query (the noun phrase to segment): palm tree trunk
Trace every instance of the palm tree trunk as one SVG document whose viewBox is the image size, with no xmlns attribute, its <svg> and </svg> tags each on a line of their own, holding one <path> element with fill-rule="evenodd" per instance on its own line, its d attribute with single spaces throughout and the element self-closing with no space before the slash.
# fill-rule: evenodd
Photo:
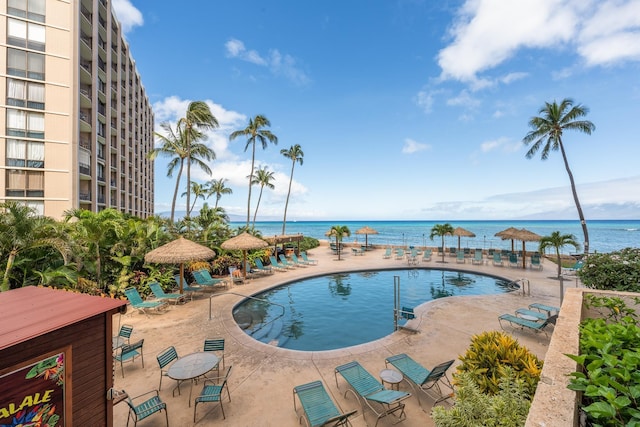
<svg viewBox="0 0 640 427">
<path fill-rule="evenodd" d="M 14 250 L 10 251 L 10 252 L 5 271 L 1 287 L 0 286 L 0 291 L 4 292 L 9 290 L 9 274 L 12 268 L 17 252 Z"/>
<path fill-rule="evenodd" d="M 558 247 L 556 247 L 556 252 L 558 268 L 558 279 L 560 279 L 562 272 L 562 264 L 560 252 L 560 248 Z"/>
<path fill-rule="evenodd" d="M 262 194 L 264 186 L 261 186 L 261 189 L 259 194 L 259 198 L 257 202 L 256 208 L 254 213 L 253 222 L 253 228 L 255 228 L 255 224 L 258 210 L 261 199 Z"/>
<path fill-rule="evenodd" d="M 250 222 L 250 210 L 251 192 L 252 182 L 254 170 L 255 152 L 255 140 L 252 145 L 252 158 L 251 169 L 249 177 L 248 201 L 247 208 L 247 221 L 246 225 L 248 229 Z"/>
<path fill-rule="evenodd" d="M 584 254 L 588 256 L 589 250 L 589 239 L 587 226 L 581 206 L 579 201 L 575 184 L 573 176 L 569 166 L 565 151 L 561 139 L 559 139 L 559 144 L 565 166 L 568 175 L 570 180 L 571 188 L 574 200 L 578 213 L 582 229 L 584 236 Z"/>
<path fill-rule="evenodd" d="M 176 184 L 175 188 L 172 202 L 171 215 L 171 222 L 173 226 L 174 221 L 175 209 L 177 198 L 179 188 L 179 184 L 181 179 L 181 175 L 183 170 L 184 160 L 181 160 L 177 178 L 176 179 Z"/>
<path fill-rule="evenodd" d="M 189 137 L 186 133 L 187 145 L 187 177 L 186 206 L 187 210 L 185 219 L 189 219 L 190 214 L 189 210 L 190 202 L 190 183 L 191 157 Z M 187 230 L 190 231 L 190 221 L 187 221 Z"/>
<path fill-rule="evenodd" d="M 288 188 L 288 192 L 285 205 L 284 215 L 283 222 L 282 235 L 285 235 L 286 221 L 288 204 L 289 200 L 292 182 L 292 180 L 295 164 L 295 160 L 294 158 L 291 171 L 290 180 Z"/>
</svg>

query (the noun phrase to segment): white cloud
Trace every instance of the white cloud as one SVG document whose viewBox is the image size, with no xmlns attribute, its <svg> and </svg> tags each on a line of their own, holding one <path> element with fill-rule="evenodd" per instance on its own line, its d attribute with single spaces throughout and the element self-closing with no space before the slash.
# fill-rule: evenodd
<svg viewBox="0 0 640 427">
<path fill-rule="evenodd" d="M 462 90 L 456 97 L 450 98 L 445 103 L 450 106 L 461 106 L 469 109 L 473 109 L 477 107 L 481 104 L 480 100 L 471 96 L 467 90 Z"/>
<path fill-rule="evenodd" d="M 406 138 L 403 145 L 402 150 L 402 154 L 412 154 L 421 151 L 429 150 L 432 147 L 428 144 L 420 143 L 410 138 Z"/>
<path fill-rule="evenodd" d="M 481 143 L 480 146 L 481 151 L 485 153 L 497 150 L 500 150 L 508 152 L 514 152 L 519 150 L 522 146 L 522 142 L 515 142 L 509 138 L 505 137 L 501 137 L 496 139 L 487 141 Z"/>
<path fill-rule="evenodd" d="M 134 27 L 143 25 L 144 21 L 142 13 L 132 4 L 130 0 L 112 0 L 112 6 L 121 26 L 122 32 L 126 34 L 134 28 Z"/>
<path fill-rule="evenodd" d="M 311 80 L 308 76 L 298 65 L 294 57 L 288 54 L 282 54 L 279 50 L 275 49 L 270 50 L 268 54 L 264 56 L 254 50 L 247 50 L 243 41 L 236 39 L 231 39 L 225 43 L 226 52 L 228 57 L 242 60 L 257 65 L 267 67 L 272 74 L 278 76 L 282 76 L 296 84 L 301 85 L 309 84 Z"/>
<path fill-rule="evenodd" d="M 431 113 L 434 102 L 434 96 L 436 92 L 432 91 L 420 90 L 416 96 L 415 101 L 416 104 L 423 109 L 426 114 Z"/>
</svg>

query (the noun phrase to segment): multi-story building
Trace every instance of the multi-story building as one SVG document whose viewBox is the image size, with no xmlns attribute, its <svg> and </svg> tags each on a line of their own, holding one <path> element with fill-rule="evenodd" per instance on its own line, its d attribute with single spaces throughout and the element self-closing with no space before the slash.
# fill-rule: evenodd
<svg viewBox="0 0 640 427">
<path fill-rule="evenodd" d="M 154 209 L 154 164 L 146 156 L 153 147 L 154 116 L 139 75 L 109 0 L 5 0 L 0 5 L 0 66 L 0 169 L 0 202 L 16 200 L 33 207 L 41 214 L 56 218 L 62 217 L 67 210 L 79 208 L 97 211 L 110 207 L 141 217 L 152 216 Z"/>
</svg>

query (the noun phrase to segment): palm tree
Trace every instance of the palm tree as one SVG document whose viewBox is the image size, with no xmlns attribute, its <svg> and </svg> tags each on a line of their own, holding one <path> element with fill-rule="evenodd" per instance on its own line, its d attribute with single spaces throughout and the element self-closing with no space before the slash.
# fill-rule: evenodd
<svg viewBox="0 0 640 427">
<path fill-rule="evenodd" d="M 210 167 L 201 159 L 210 160 L 215 157 L 215 153 L 205 145 L 200 143 L 188 143 L 184 130 L 181 126 L 177 125 L 175 132 L 169 123 L 163 123 L 159 126 L 168 134 L 164 135 L 155 132 L 156 137 L 160 139 L 160 145 L 149 152 L 148 156 L 152 161 L 159 155 L 170 156 L 172 158 L 167 167 L 167 176 L 172 177 L 175 170 L 178 169 L 172 203 L 170 220 L 172 224 L 174 223 L 175 209 L 179 187 L 185 161 L 188 159 L 188 163 L 192 162 L 210 175 L 211 171 Z M 198 135 L 196 130 L 193 135 Z"/>
<path fill-rule="evenodd" d="M 249 184 L 247 208 L 247 219 L 246 226 L 249 227 L 250 219 L 250 207 L 252 180 L 254 172 L 256 139 L 261 144 L 263 149 L 267 149 L 267 143 L 270 142 L 276 145 L 278 141 L 277 136 L 263 127 L 270 127 L 271 125 L 270 121 L 263 115 L 256 115 L 254 118 L 249 120 L 248 126 L 244 129 L 235 131 L 230 134 L 229 139 L 232 140 L 240 136 L 246 136 L 247 140 L 244 151 L 246 152 L 249 146 L 252 146 L 252 151 L 251 170 L 249 176 Z"/>
<path fill-rule="evenodd" d="M 220 199 L 221 199 L 222 195 L 228 194 L 232 194 L 232 189 L 225 186 L 225 182 L 229 180 L 221 178 L 217 180 L 212 180 L 207 183 L 207 187 L 208 197 L 215 194 L 216 196 L 216 200 L 215 204 L 214 209 L 218 208 L 218 204 Z"/>
<path fill-rule="evenodd" d="M 287 212 L 288 204 L 290 195 L 294 169 L 296 162 L 297 162 L 301 165 L 303 164 L 303 160 L 304 154 L 299 144 L 297 144 L 292 146 L 288 149 L 282 149 L 280 152 L 281 154 L 292 161 L 292 165 L 289 184 L 287 196 L 285 206 L 283 222 L 282 235 L 286 234 L 285 233 Z"/>
<path fill-rule="evenodd" d="M 343 237 L 347 237 L 351 235 L 350 229 L 346 226 L 335 225 L 331 227 L 329 232 L 329 236 L 334 236 L 336 244 L 338 256 L 338 260 L 340 260 L 341 250 L 341 242 Z"/>
<path fill-rule="evenodd" d="M 564 246 L 573 246 L 576 250 L 580 250 L 580 246 L 576 239 L 575 235 L 571 234 L 562 234 L 558 231 L 554 231 L 548 236 L 543 236 L 540 241 L 539 248 L 539 252 L 544 253 L 546 248 L 551 247 L 555 249 L 558 269 L 558 278 L 560 278 L 562 273 L 562 263 L 560 251 Z"/>
<path fill-rule="evenodd" d="M 191 188 L 190 186 L 191 180 L 191 160 L 192 154 L 191 143 L 206 136 L 201 131 L 216 129 L 219 125 L 217 120 L 210 110 L 209 106 L 203 101 L 193 101 L 189 103 L 185 116 L 178 121 L 178 126 L 184 127 L 185 144 L 187 151 L 187 197 L 186 201 L 187 213 L 187 221 L 189 217 L 190 197 Z M 210 155 L 206 160 L 215 160 L 215 155 L 214 151 L 209 149 Z"/>
<path fill-rule="evenodd" d="M 560 104 L 547 102 L 539 111 L 540 116 L 530 118 L 529 125 L 532 129 L 522 140 L 526 145 L 533 143 L 526 155 L 527 159 L 531 159 L 540 148 L 541 150 L 541 159 L 546 161 L 551 150 L 555 151 L 560 150 L 569 179 L 574 200 L 584 235 L 584 253 L 589 254 L 589 239 L 587 227 L 583 212 L 579 201 L 573 176 L 567 158 L 562 139 L 563 130 L 575 130 L 590 135 L 595 129 L 595 125 L 587 120 L 577 120 L 589 114 L 588 108 L 581 105 L 575 105 L 572 99 L 567 98 L 562 100 Z"/>
<path fill-rule="evenodd" d="M 0 217 L 0 253 L 7 257 L 5 270 L 0 288 L 0 292 L 10 290 L 9 280 L 15 261 L 19 254 L 27 250 L 36 248 L 53 247 L 61 254 L 66 265 L 69 251 L 66 239 L 60 236 L 58 229 L 54 220 L 43 216 L 36 216 L 33 209 L 14 201 L 9 201 L 0 205 L 1 212 Z"/>
<path fill-rule="evenodd" d="M 254 214 L 253 221 L 253 225 L 254 229 L 259 205 L 261 200 L 262 193 L 265 186 L 272 190 L 276 187 L 271 182 L 276 179 L 274 177 L 274 172 L 270 172 L 266 166 L 265 166 L 258 169 L 255 174 L 252 180 L 252 184 L 256 185 L 260 185 L 260 191 L 258 200 Z"/>
<path fill-rule="evenodd" d="M 188 211 L 188 215 L 189 217 L 195 206 L 197 202 L 198 198 L 205 200 L 208 193 L 205 183 L 205 185 L 195 182 L 191 182 L 191 191 L 194 195 L 194 199 Z M 185 192 L 181 195 L 183 196 L 188 193 Z"/>
<path fill-rule="evenodd" d="M 454 228 L 448 223 L 443 224 L 437 224 L 432 227 L 430 235 L 430 239 L 433 240 L 435 236 L 440 236 L 442 240 L 441 248 L 443 248 L 442 253 L 442 263 L 445 263 L 444 256 L 444 237 L 447 235 L 452 235 Z"/>
</svg>

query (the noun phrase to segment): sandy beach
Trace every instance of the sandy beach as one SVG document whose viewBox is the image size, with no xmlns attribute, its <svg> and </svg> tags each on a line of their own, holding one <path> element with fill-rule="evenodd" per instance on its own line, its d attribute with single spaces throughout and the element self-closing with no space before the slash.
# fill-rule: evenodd
<svg viewBox="0 0 640 427">
<path fill-rule="evenodd" d="M 139 361 L 124 364 L 124 379 L 118 364 L 115 374 L 115 388 L 126 390 L 132 397 L 157 388 L 161 373 L 155 356 L 168 346 L 173 345 L 181 356 L 201 350 L 205 338 L 221 337 L 225 338 L 225 366 L 234 366 L 228 383 L 232 401 L 223 400 L 226 419 L 222 417 L 219 405 L 203 404 L 198 406 L 196 425 L 203 426 L 223 425 L 252 427 L 267 426 L 298 426 L 300 412 L 294 411 L 292 390 L 295 386 L 320 379 L 341 411 L 358 410 L 357 416 L 350 418 L 354 427 L 366 426 L 359 404 L 351 394 L 344 395 L 348 387 L 341 377 L 337 384 L 333 373 L 336 366 L 355 360 L 376 377 L 385 366 L 384 358 L 399 353 L 406 353 L 429 369 L 445 360 L 455 359 L 466 350 L 473 335 L 490 330 L 500 330 L 497 316 L 537 302 L 555 306 L 560 306 L 559 283 L 555 278 L 556 265 L 545 259 L 542 271 L 518 268 L 494 267 L 491 263 L 473 266 L 469 258 L 465 264 L 456 263 L 455 258 L 446 257 L 444 267 L 435 255 L 432 261 L 419 263 L 416 268 L 446 268 L 491 274 L 513 280 L 524 278 L 530 280 L 530 295 L 515 292 L 487 296 L 449 297 L 425 303 L 415 309 L 417 318 L 412 321 L 419 333 L 399 331 L 376 341 L 352 347 L 330 351 L 306 352 L 282 349 L 253 340 L 240 329 L 232 317 L 232 308 L 244 298 L 236 294 L 249 295 L 291 280 L 324 273 L 373 269 L 408 267 L 406 260 L 383 259 L 383 248 L 370 251 L 363 256 L 354 256 L 346 250 L 340 262 L 325 245 L 308 252 L 310 257 L 318 260 L 318 264 L 249 280 L 246 284 L 232 286 L 226 292 L 206 293 L 185 304 L 170 307 L 165 313 L 146 316 L 131 309 L 124 315 L 114 316 L 114 332 L 122 323 L 134 326 L 133 341 L 144 338 L 144 369 Z M 202 384 L 194 384 L 191 408 L 189 404 L 189 384 L 182 384 L 180 395 L 171 396 L 175 381 L 164 377 L 160 397 L 168 405 L 169 425 L 176 427 L 193 425 L 193 400 L 202 388 Z M 428 413 L 431 401 L 423 400 L 426 412 L 419 407 L 416 398 L 412 396 L 406 403 L 406 419 L 401 426 L 434 426 Z M 515 338 L 541 358 L 545 357 L 550 338 L 530 331 L 510 330 Z M 128 409 L 124 402 L 114 406 L 114 426 L 126 426 Z M 165 426 L 164 415 L 155 415 L 140 422 L 140 426 Z M 366 418 L 371 425 L 376 422 L 374 414 L 367 409 Z M 392 425 L 393 417 L 379 421 L 380 426 Z M 576 281 L 564 281 L 565 288 L 577 286 Z M 403 381 L 399 390 L 411 391 L 410 386 Z"/>
</svg>

